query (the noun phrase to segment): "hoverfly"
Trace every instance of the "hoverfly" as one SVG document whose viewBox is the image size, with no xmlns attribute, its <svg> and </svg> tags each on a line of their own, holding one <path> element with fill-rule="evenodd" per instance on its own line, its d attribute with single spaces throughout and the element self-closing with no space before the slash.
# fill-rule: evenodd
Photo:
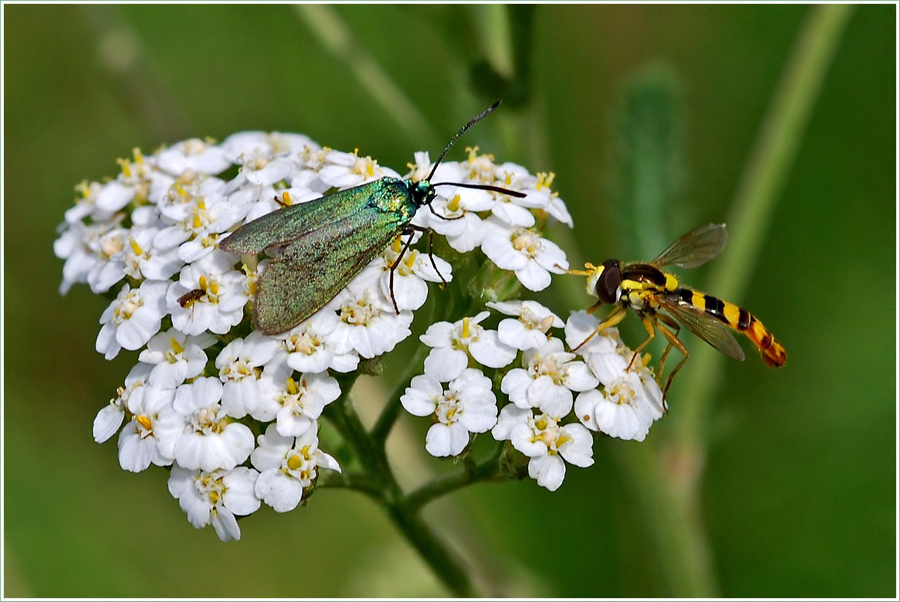
<svg viewBox="0 0 900 602">
<path fill-rule="evenodd" d="M 684 357 L 668 376 L 663 392 L 664 397 L 674 377 L 689 357 L 689 352 L 678 337 L 682 325 L 723 354 L 741 361 L 745 359 L 744 353 L 730 330 L 744 333 L 758 349 L 764 362 L 771 367 L 782 367 L 786 361 L 786 350 L 757 318 L 741 307 L 682 285 L 675 276 L 662 270 L 668 265 L 694 269 L 720 254 L 727 240 L 725 224 L 710 224 L 696 228 L 675 241 L 655 259 L 649 262 L 620 263 L 618 259 L 610 259 L 597 266 L 587 263 L 586 270 L 568 270 L 571 275 L 587 276 L 587 291 L 600 300 L 587 311 L 592 313 L 606 302 L 616 306 L 587 339 L 574 348 L 579 349 L 598 333 L 621 322 L 625 317 L 629 308 L 633 309 L 641 320 L 650 337 L 634 351 L 631 364 L 655 336 L 657 329 L 669 342 L 660 358 L 659 373 L 661 377 L 668 353 L 675 347 Z"/>
</svg>

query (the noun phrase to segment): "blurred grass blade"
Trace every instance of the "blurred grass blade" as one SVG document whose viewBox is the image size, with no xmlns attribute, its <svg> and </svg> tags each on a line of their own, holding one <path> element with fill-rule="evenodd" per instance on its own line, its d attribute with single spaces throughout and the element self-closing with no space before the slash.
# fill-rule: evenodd
<svg viewBox="0 0 900 602">
<path fill-rule="evenodd" d="M 659 567 L 664 597 L 696 597 L 711 598 L 719 595 L 715 569 L 708 536 L 700 507 L 691 500 L 687 500 L 671 487 L 669 471 L 671 467 L 664 456 L 665 447 L 658 445 L 656 439 L 650 438 L 637 445 L 610 445 L 612 454 L 623 475 L 627 477 L 632 494 L 645 521 L 645 526 L 655 547 L 655 557 Z"/>
<path fill-rule="evenodd" d="M 740 298 L 745 291 L 754 268 L 777 200 L 792 166 L 826 74 L 853 6 L 833 4 L 813 7 L 782 78 L 734 201 L 729 221 L 730 241 L 727 257 L 713 265 L 712 279 L 718 291 L 727 298 Z"/>
<path fill-rule="evenodd" d="M 495 72 L 507 80 L 512 80 L 515 75 L 515 68 L 512 47 L 510 25 L 507 13 L 508 7 L 504 5 L 486 4 L 468 6 L 473 14 L 472 22 L 476 25 L 479 42 L 486 59 Z"/>
<path fill-rule="evenodd" d="M 849 5 L 830 4 L 811 7 L 763 123 L 759 137 L 750 157 L 729 218 L 729 244 L 725 253 L 712 264 L 709 290 L 725 299 L 740 302 L 752 275 L 777 201 L 802 140 L 802 136 L 852 9 Z M 681 449 L 687 456 L 693 456 L 701 442 L 707 409 L 716 390 L 722 363 L 716 352 L 706 346 L 698 346 L 687 365 L 680 389 L 691 393 L 683 399 L 678 412 L 672 415 Z"/>
<path fill-rule="evenodd" d="M 395 122 L 397 127 L 404 132 L 414 145 L 427 144 L 431 146 L 438 146 L 438 137 L 424 116 L 396 83 L 369 53 L 358 43 L 350 30 L 335 9 L 330 6 L 321 4 L 301 4 L 294 7 L 297 15 L 326 49 L 345 64 L 377 103 Z"/>
<path fill-rule="evenodd" d="M 97 64 L 101 66 L 103 75 L 109 80 L 107 85 L 118 91 L 116 98 L 125 113 L 144 129 L 157 145 L 161 142 L 172 143 L 198 133 L 193 129 L 184 107 L 180 104 L 178 96 L 166 85 L 165 77 L 154 70 L 140 39 L 139 33 L 123 18 L 119 7 L 104 7 L 88 4 L 78 7 L 84 23 L 96 41 Z"/>
<path fill-rule="evenodd" d="M 613 117 L 616 198 L 624 231 L 629 233 L 628 240 L 621 243 L 626 247 L 622 253 L 630 257 L 653 258 L 672 238 L 674 233 L 666 226 L 671 205 L 681 180 L 681 160 L 679 147 L 677 86 L 674 75 L 662 68 L 654 66 L 645 69 L 627 83 L 624 96 Z"/>
<path fill-rule="evenodd" d="M 622 99 L 612 118 L 614 140 L 615 198 L 621 230 L 628 234 L 622 242 L 624 256 L 651 259 L 674 238 L 671 215 L 683 174 L 679 125 L 678 87 L 674 75 L 657 65 L 643 70 L 627 82 Z M 716 595 L 717 587 L 705 528 L 697 508 L 689 504 L 671 488 L 657 439 L 651 439 L 638 446 L 615 446 L 613 454 L 646 520 L 646 526 L 655 547 L 655 555 L 663 579 L 665 596 L 710 597 Z"/>
</svg>

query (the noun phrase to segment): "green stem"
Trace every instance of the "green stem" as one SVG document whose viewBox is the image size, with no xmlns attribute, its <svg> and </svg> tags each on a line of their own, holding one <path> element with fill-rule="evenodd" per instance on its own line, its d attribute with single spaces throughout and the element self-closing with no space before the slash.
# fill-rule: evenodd
<svg viewBox="0 0 900 602">
<path fill-rule="evenodd" d="M 416 512 L 402 505 L 390 505 L 388 508 L 390 517 L 407 539 L 421 555 L 437 576 L 455 597 L 475 597 L 475 592 L 471 580 L 460 561 Z"/>
<path fill-rule="evenodd" d="M 341 398 L 326 406 L 325 415 L 346 440 L 366 472 L 366 479 L 342 480 L 332 476 L 326 479 L 322 486 L 348 486 L 362 491 L 381 502 L 402 534 L 418 552 L 435 574 L 454 596 L 469 597 L 474 595 L 473 585 L 461 561 L 424 521 L 417 513 L 417 508 L 409 506 L 404 500 L 401 489 L 389 465 L 382 445 L 375 442 L 370 436 L 355 409 L 349 392 L 356 377 L 351 376 L 343 378 Z M 369 485 L 377 483 L 375 487 Z"/>
<path fill-rule="evenodd" d="M 418 145 L 424 142 L 436 146 L 439 139 L 422 113 L 397 84 L 369 53 L 358 42 L 350 29 L 334 8 L 323 4 L 299 4 L 294 7 L 298 17 L 307 24 L 310 31 L 327 50 L 338 59 L 352 72 L 378 105 L 393 118 L 398 129 L 402 130 L 412 142 Z"/>
<path fill-rule="evenodd" d="M 332 471 L 323 471 L 319 475 L 315 488 L 339 488 L 350 489 L 364 493 L 377 501 L 381 501 L 383 495 L 383 491 L 380 483 L 375 480 L 367 473 L 340 473 Z"/>
<path fill-rule="evenodd" d="M 494 454 L 489 458 L 471 465 L 467 465 L 462 469 L 452 473 L 444 475 L 423 486 L 406 496 L 406 506 L 417 511 L 435 499 L 474 483 L 484 480 L 490 480 L 498 476 L 500 469 L 499 460 L 503 445 L 498 445 Z"/>
<path fill-rule="evenodd" d="M 796 155 L 806 126 L 832 59 L 852 10 L 850 5 L 831 4 L 811 7 L 763 124 L 734 201 L 729 222 L 730 235 L 728 249 L 712 266 L 708 288 L 724 298 L 738 300 L 743 296 L 756 263 L 778 199 Z M 679 447 L 689 455 L 702 439 L 705 422 L 718 383 L 723 362 L 713 350 L 699 347 L 685 367 L 681 390 L 691 392 L 673 415 Z"/>
<path fill-rule="evenodd" d="M 612 446 L 613 454 L 634 491 L 634 496 L 641 508 L 640 515 L 645 518 L 648 531 L 656 547 L 657 556 L 660 560 L 657 564 L 662 572 L 667 590 L 666 594 L 681 597 L 715 597 L 717 589 L 710 549 L 697 505 L 686 501 L 683 496 L 677 495 L 668 482 L 664 454 L 648 440 L 636 445 L 617 443 Z"/>
<path fill-rule="evenodd" d="M 399 400 L 414 376 L 423 370 L 423 362 L 430 348 L 420 344 L 417 348 L 413 356 L 408 363 L 401 378 L 397 381 L 397 385 L 387 398 L 387 403 L 371 430 L 371 438 L 380 448 L 384 449 L 384 444 L 401 412 L 402 405 Z M 435 309 L 439 301 L 433 301 L 426 321 L 427 325 L 434 323 Z"/>
</svg>

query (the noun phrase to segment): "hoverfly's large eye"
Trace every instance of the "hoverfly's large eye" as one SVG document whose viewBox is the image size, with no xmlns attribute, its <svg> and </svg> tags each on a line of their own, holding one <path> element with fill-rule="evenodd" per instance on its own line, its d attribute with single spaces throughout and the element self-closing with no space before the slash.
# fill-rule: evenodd
<svg viewBox="0 0 900 602">
<path fill-rule="evenodd" d="M 597 295 L 602 302 L 612 304 L 617 303 L 617 292 L 622 279 L 620 265 L 618 260 L 613 259 L 603 262 L 603 270 L 596 283 L 596 291 Z"/>
</svg>

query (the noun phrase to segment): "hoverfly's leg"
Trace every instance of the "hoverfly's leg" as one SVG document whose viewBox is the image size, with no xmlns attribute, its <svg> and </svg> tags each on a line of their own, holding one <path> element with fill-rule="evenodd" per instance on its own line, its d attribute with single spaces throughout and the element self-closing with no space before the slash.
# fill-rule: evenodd
<svg viewBox="0 0 900 602">
<path fill-rule="evenodd" d="M 585 266 L 588 269 L 584 270 L 572 270 L 564 268 L 558 264 L 554 264 L 556 268 L 564 271 L 564 273 L 571 275 L 588 277 L 595 274 L 599 268 L 590 263 L 586 263 Z"/>
<path fill-rule="evenodd" d="M 676 339 L 679 336 L 681 328 L 680 324 L 669 316 L 664 314 L 657 314 L 657 319 L 671 328 Z M 662 376 L 667 357 L 670 352 L 675 346 L 669 341 L 666 347 L 660 358 L 657 379 L 657 383 L 662 387 Z"/>
<path fill-rule="evenodd" d="M 614 326 L 621 322 L 627 314 L 627 309 L 621 306 L 616 306 L 603 322 L 601 322 L 598 326 L 587 338 L 570 351 L 576 351 L 582 347 L 592 339 L 597 334 L 604 330 Z"/>
<path fill-rule="evenodd" d="M 413 240 L 413 233 L 409 231 L 409 236 L 400 253 L 390 268 L 389 283 L 390 294 L 394 309 L 396 314 L 399 315 L 400 313 L 394 294 L 394 272 L 401 262 L 403 257 L 409 248 Z"/>
<path fill-rule="evenodd" d="M 436 264 L 433 253 L 433 229 L 410 225 L 409 228 L 413 231 L 417 231 L 427 233 L 428 237 L 428 256 L 435 271 L 441 280 L 441 290 L 445 289 L 448 283 L 441 273 Z"/>
<path fill-rule="evenodd" d="M 649 335 L 647 339 L 634 350 L 631 360 L 628 365 L 625 371 L 630 371 L 632 366 L 643 350 L 655 337 L 655 330 L 654 326 L 655 322 L 655 316 L 651 316 L 646 314 L 641 314 L 640 317 L 643 324 Z"/>
<path fill-rule="evenodd" d="M 689 355 L 689 351 L 678 338 L 676 333 L 671 332 L 668 328 L 658 324 L 659 331 L 664 335 L 671 345 L 684 355 L 683 359 L 677 364 L 668 377 L 664 388 L 663 389 L 663 398 L 664 400 L 668 390 L 675 376 L 688 359 Z M 667 407 L 664 402 L 664 408 L 667 412 Z"/>
<path fill-rule="evenodd" d="M 603 301 L 599 301 L 593 305 L 586 310 L 587 315 L 591 315 L 596 312 L 596 310 L 600 308 L 603 304 Z"/>
</svg>

